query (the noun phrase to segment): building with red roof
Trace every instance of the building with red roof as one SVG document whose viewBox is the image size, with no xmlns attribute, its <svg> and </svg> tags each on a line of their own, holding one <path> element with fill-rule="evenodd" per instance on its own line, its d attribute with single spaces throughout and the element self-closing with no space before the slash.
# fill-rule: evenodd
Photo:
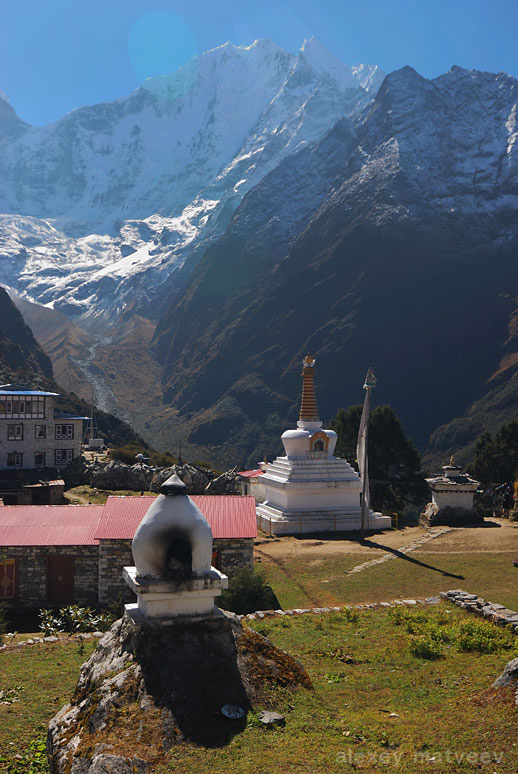
<svg viewBox="0 0 518 774">
<path fill-rule="evenodd" d="M 128 599 L 129 590 L 122 578 L 122 568 L 132 564 L 131 543 L 135 531 L 155 497 L 110 496 L 105 505 L 7 506 L 0 507 L 0 601 L 23 608 L 33 608 L 74 603 L 94 605 L 104 604 L 122 597 Z M 248 496 L 202 495 L 191 497 L 211 526 L 213 534 L 213 566 L 230 576 L 239 568 L 253 566 L 253 541 L 257 534 L 254 497 Z"/>
</svg>

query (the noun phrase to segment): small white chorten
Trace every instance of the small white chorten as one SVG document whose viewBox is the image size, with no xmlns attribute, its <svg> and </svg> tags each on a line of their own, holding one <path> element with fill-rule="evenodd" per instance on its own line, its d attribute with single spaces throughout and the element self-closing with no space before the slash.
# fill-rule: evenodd
<svg viewBox="0 0 518 774">
<path fill-rule="evenodd" d="M 432 495 L 432 502 L 427 505 L 421 517 L 420 521 L 423 526 L 441 525 L 460 526 L 483 523 L 483 517 L 474 508 L 474 495 L 480 483 L 462 471 L 461 466 L 455 465 L 453 455 L 449 465 L 442 466 L 443 474 L 426 479 Z"/>
<path fill-rule="evenodd" d="M 258 526 L 266 532 L 273 534 L 292 534 L 331 531 L 359 530 L 361 526 L 361 500 L 362 482 L 360 476 L 347 461 L 333 455 L 337 439 L 335 431 L 322 429 L 322 423 L 319 417 L 314 386 L 314 372 L 315 358 L 308 354 L 303 361 L 303 388 L 300 414 L 296 429 L 285 431 L 281 438 L 286 454 L 267 464 L 260 483 L 264 486 L 266 499 L 257 509 Z M 391 518 L 370 511 L 366 527 L 371 530 L 391 527 Z"/>
<path fill-rule="evenodd" d="M 212 616 L 218 612 L 214 599 L 228 586 L 228 578 L 211 565 L 213 537 L 211 528 L 202 513 L 187 495 L 187 486 L 174 474 L 160 488 L 161 493 L 149 508 L 136 531 L 132 543 L 132 550 L 135 566 L 124 568 L 123 575 L 126 582 L 137 595 L 137 603 L 125 605 L 126 616 L 135 624 L 150 622 L 164 623 L 181 616 Z"/>
</svg>

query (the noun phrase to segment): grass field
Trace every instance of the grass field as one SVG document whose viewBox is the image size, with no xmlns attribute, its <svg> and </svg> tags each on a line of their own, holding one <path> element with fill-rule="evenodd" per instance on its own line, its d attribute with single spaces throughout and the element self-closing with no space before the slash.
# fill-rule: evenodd
<svg viewBox="0 0 518 774">
<path fill-rule="evenodd" d="M 325 606 L 431 596 L 450 589 L 461 588 L 518 610 L 518 570 L 513 565 L 513 559 L 518 556 L 518 530 L 514 524 L 500 520 L 498 528 L 454 530 L 431 540 L 407 555 L 399 551 L 403 546 L 425 534 L 425 530 L 418 528 L 398 533 L 394 531 L 370 537 L 366 541 L 282 538 L 275 541 L 261 540 L 255 551 L 256 566 L 265 574 L 283 608 Z M 352 567 L 383 556 L 387 552 L 394 558 L 353 575 L 346 574 Z"/>
<path fill-rule="evenodd" d="M 47 771 L 46 762 L 41 749 L 46 737 L 47 726 L 50 719 L 70 698 L 76 684 L 80 667 L 97 642 L 60 641 L 38 645 L 29 645 L 0 653 L 0 692 L 4 692 L 0 700 L 0 772 L 9 772 L 15 774 L 30 774 Z"/>
<path fill-rule="evenodd" d="M 346 771 L 437 772 L 496 771 L 503 774 L 517 771 L 518 759 L 515 734 L 517 714 L 511 690 L 494 691 L 490 687 L 518 646 L 503 630 L 492 627 L 502 641 L 494 653 L 462 652 L 456 642 L 444 645 L 444 656 L 430 661 L 411 654 L 412 636 L 403 625 L 396 625 L 391 614 L 381 610 L 369 610 L 350 617 L 340 613 L 271 619 L 254 623 L 255 628 L 300 660 L 309 672 L 314 689 L 272 689 L 263 707 L 281 711 L 286 717 L 286 728 L 264 729 L 257 720 L 258 707 L 249 716 L 246 729 L 223 748 L 202 748 L 186 743 L 175 745 L 155 771 L 159 774 L 176 771 L 185 774 L 272 774 L 276 772 L 299 772 L 309 774 Z M 30 740 L 43 739 L 47 721 L 73 692 L 79 665 L 86 655 L 79 652 L 77 642 L 27 647 L 0 654 L 0 690 L 16 689 L 20 701 L 0 706 L 0 749 L 4 758 L 0 771 L 8 771 L 6 760 L 22 755 L 12 772 L 28 774 L 45 771 L 43 763 L 31 768 L 30 759 L 39 753 L 29 750 Z M 437 608 L 410 612 L 420 625 L 455 631 L 459 624 L 472 618 L 461 611 L 444 603 Z"/>
<path fill-rule="evenodd" d="M 287 558 L 280 564 L 264 557 L 258 565 L 265 574 L 283 608 L 335 605 L 431 596 L 450 589 L 461 588 L 518 610 L 518 570 L 511 565 L 516 552 L 509 552 L 492 555 L 469 554 L 451 555 L 429 551 L 417 551 L 404 558 L 395 558 L 383 564 L 369 568 L 360 573 L 349 576 L 345 572 L 355 565 L 365 561 L 365 555 L 355 554 L 322 558 L 307 556 L 304 565 L 295 557 Z"/>
</svg>

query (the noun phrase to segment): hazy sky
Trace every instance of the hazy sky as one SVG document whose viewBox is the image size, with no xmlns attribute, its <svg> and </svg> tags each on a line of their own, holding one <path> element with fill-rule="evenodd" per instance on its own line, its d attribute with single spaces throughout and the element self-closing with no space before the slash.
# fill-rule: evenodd
<svg viewBox="0 0 518 774">
<path fill-rule="evenodd" d="M 293 53 L 297 51 L 306 37 L 314 36 L 346 64 L 375 63 L 387 72 L 409 64 L 425 77 L 436 77 L 454 65 L 497 72 L 503 70 L 518 78 L 518 0 L 0 0 L 0 87 L 22 119 L 38 125 L 53 121 L 75 107 L 125 96 L 133 90 L 147 77 L 172 71 L 197 53 L 227 42 L 248 45 L 255 39 L 266 36 Z"/>
</svg>

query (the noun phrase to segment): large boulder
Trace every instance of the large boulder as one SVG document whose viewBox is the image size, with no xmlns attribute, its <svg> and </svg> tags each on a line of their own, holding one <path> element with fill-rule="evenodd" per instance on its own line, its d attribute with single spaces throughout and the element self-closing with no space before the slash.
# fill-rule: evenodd
<svg viewBox="0 0 518 774">
<path fill-rule="evenodd" d="M 173 475 L 177 475 L 183 482 L 187 486 L 188 494 L 203 494 L 207 485 L 212 477 L 212 472 L 202 468 L 188 464 L 176 464 L 168 468 L 164 468 L 157 470 L 151 482 L 150 487 L 151 491 L 159 492 L 162 485 L 167 479 Z"/>
<path fill-rule="evenodd" d="M 156 767 L 164 762 L 166 753 L 175 743 L 184 740 L 207 747 L 228 743 L 234 735 L 246 728 L 246 711 L 262 703 L 268 690 L 275 696 L 279 686 L 311 688 L 311 682 L 305 669 L 289 655 L 249 628 L 244 628 L 234 614 L 221 613 L 205 620 L 180 618 L 169 623 L 134 627 L 125 616 L 116 622 L 100 641 L 97 648 L 82 668 L 74 697 L 49 723 L 47 748 L 51 774 L 104 774 L 108 771 L 120 774 L 145 774 L 148 766 Z M 242 708 L 230 716 L 221 709 Z"/>
<path fill-rule="evenodd" d="M 230 470 L 225 472 L 209 481 L 204 492 L 206 494 L 236 494 L 240 493 L 240 487 L 237 478 L 237 467 L 235 467 Z"/>
<path fill-rule="evenodd" d="M 91 477 L 90 481 L 91 485 L 100 489 L 117 490 L 148 491 L 156 470 L 146 465 L 142 464 L 137 464 L 130 466 L 116 460 L 96 469 Z"/>
<path fill-rule="evenodd" d="M 435 503 L 429 503 L 420 517 L 420 524 L 425 527 L 440 526 L 465 527 L 470 526 L 478 526 L 484 524 L 484 518 L 477 510 L 447 506 L 440 509 Z"/>
</svg>

